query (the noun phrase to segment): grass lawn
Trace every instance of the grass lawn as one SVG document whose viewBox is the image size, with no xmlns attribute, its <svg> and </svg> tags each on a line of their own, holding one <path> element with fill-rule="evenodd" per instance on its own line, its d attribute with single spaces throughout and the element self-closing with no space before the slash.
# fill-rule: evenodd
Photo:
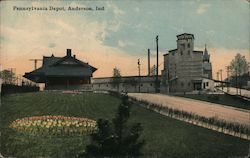
<svg viewBox="0 0 250 158">
<path fill-rule="evenodd" d="M 229 106 L 245 109 L 250 110 L 250 102 L 234 96 L 232 96 L 225 94 L 184 94 L 179 94 L 174 96 L 177 96 L 184 97 L 193 99 L 205 101 L 209 102 L 216 103 Z"/>
<path fill-rule="evenodd" d="M 37 115 L 60 115 L 82 117 L 87 117 L 92 119 L 105 118 L 109 119 L 113 118 L 117 108 L 121 100 L 112 96 L 101 94 L 85 93 L 77 95 L 68 94 L 64 94 L 57 92 L 41 92 L 37 93 L 16 94 L 2 97 L 2 105 L 0 111 L 1 120 L 0 124 L 1 134 L 1 144 L 0 151 L 5 156 L 32 157 L 46 156 L 55 157 L 75 157 L 80 152 L 84 150 L 85 145 L 89 143 L 89 136 L 75 137 L 65 137 L 57 138 L 41 136 L 39 137 L 26 134 L 20 133 L 8 128 L 9 124 L 16 119 L 19 118 Z M 146 140 L 146 144 L 143 149 L 144 156 L 151 157 L 226 157 L 247 155 L 248 149 L 248 141 L 237 138 L 195 126 L 176 120 L 172 119 L 150 111 L 138 106 L 132 105 L 130 122 L 141 122 L 144 129 L 143 136 Z"/>
</svg>

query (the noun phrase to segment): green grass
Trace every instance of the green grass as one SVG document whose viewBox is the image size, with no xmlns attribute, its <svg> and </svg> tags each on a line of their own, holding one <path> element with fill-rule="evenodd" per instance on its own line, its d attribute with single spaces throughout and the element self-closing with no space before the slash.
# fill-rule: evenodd
<svg viewBox="0 0 250 158">
<path fill-rule="evenodd" d="M 174 95 L 177 96 L 184 97 L 198 100 L 210 102 L 224 105 L 229 106 L 250 110 L 250 102 L 242 99 L 235 96 L 231 96 L 226 94 L 184 94 L 180 94 L 178 95 Z"/>
<path fill-rule="evenodd" d="M 77 137 L 72 137 L 52 138 L 43 136 L 39 137 L 29 135 L 16 132 L 8 127 L 11 122 L 18 118 L 37 115 L 59 115 L 83 117 L 87 117 L 93 119 L 103 118 L 112 119 L 120 102 L 120 99 L 107 95 L 102 94 L 84 93 L 79 95 L 63 94 L 56 92 L 41 92 L 37 93 L 31 93 L 10 95 L 2 98 L 2 105 L 0 111 L 1 119 L 0 126 L 2 134 L 1 137 L 1 146 L 0 151 L 5 156 L 32 157 L 44 156 L 57 157 L 75 157 L 79 152 L 83 151 L 85 147 L 89 142 L 89 136 Z M 223 157 L 247 155 L 248 149 L 248 141 L 237 138 L 195 126 L 169 118 L 135 105 L 132 105 L 130 122 L 141 122 L 144 129 L 142 136 L 146 139 L 146 144 L 143 148 L 144 156 L 153 157 Z"/>
</svg>

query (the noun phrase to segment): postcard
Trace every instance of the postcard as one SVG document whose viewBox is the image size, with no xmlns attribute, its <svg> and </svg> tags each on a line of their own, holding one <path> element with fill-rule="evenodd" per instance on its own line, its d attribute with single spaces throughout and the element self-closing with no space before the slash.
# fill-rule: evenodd
<svg viewBox="0 0 250 158">
<path fill-rule="evenodd" d="M 70 0 L 47 0 L 43 1 L 35 0 L 5 0 L 0 2 L 0 90 L 1 94 L 0 109 L 0 158 L 5 157 L 214 157 L 249 157 L 250 123 L 250 36 L 250 0 L 181 0 L 177 1 L 171 0 L 136 0 L 132 1 Z"/>
</svg>

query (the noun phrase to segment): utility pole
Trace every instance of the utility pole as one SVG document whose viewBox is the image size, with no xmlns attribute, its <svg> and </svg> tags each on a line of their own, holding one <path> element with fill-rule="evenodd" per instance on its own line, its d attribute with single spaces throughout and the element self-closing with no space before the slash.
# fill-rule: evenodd
<svg viewBox="0 0 250 158">
<path fill-rule="evenodd" d="M 158 34 L 156 37 L 156 46 L 157 56 L 156 69 L 156 93 L 160 92 L 159 91 L 159 87 L 158 78 L 158 66 L 159 68 L 158 60 Z"/>
<path fill-rule="evenodd" d="M 140 77 L 140 59 L 138 59 L 138 69 L 139 81 L 139 93 L 140 91 L 141 84 Z"/>
<path fill-rule="evenodd" d="M 226 66 L 227 74 L 227 93 L 229 93 L 229 77 L 230 67 L 228 66 Z"/>
<path fill-rule="evenodd" d="M 238 69 L 236 67 L 236 95 L 238 95 Z"/>
<path fill-rule="evenodd" d="M 220 71 L 216 72 L 216 76 L 218 83 L 219 81 L 219 72 Z M 218 84 L 218 86 L 219 86 L 219 85 Z"/>
<path fill-rule="evenodd" d="M 217 77 L 218 82 L 219 80 L 219 72 L 216 73 Z"/>
<path fill-rule="evenodd" d="M 34 61 L 34 68 L 36 71 L 37 67 L 37 63 L 38 61 L 42 61 L 42 59 L 29 59 L 30 61 Z"/>
<path fill-rule="evenodd" d="M 148 49 L 148 76 L 150 76 L 150 49 Z"/>
<path fill-rule="evenodd" d="M 224 70 L 220 69 L 219 71 L 220 71 L 221 82 L 222 88 L 222 92 L 223 90 L 223 84 L 222 75 L 222 71 Z"/>
</svg>

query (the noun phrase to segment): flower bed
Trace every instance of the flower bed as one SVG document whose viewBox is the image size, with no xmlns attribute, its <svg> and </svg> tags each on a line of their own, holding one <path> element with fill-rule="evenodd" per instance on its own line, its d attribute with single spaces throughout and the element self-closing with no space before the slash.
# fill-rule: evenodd
<svg viewBox="0 0 250 158">
<path fill-rule="evenodd" d="M 84 118 L 75 117 L 55 116 L 35 116 L 33 117 L 27 117 L 20 119 L 18 119 L 12 122 L 9 127 L 15 130 L 22 132 L 29 133 L 35 135 L 43 135 L 62 136 L 71 136 L 89 134 L 94 132 L 97 130 L 96 121 L 90 119 Z"/>
</svg>

